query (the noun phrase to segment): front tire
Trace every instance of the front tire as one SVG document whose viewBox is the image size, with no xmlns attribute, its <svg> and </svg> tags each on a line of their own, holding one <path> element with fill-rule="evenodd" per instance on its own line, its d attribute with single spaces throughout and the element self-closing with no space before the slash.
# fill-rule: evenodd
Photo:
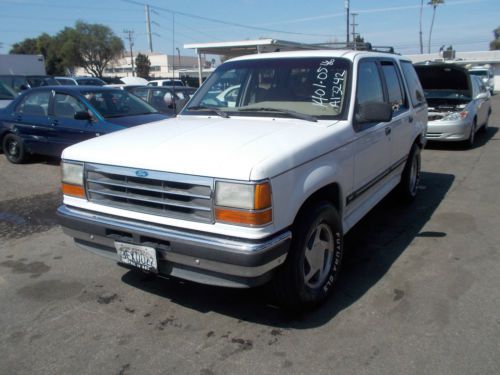
<svg viewBox="0 0 500 375">
<path fill-rule="evenodd" d="M 7 134 L 4 138 L 2 143 L 3 151 L 8 161 L 15 164 L 19 164 L 25 161 L 25 148 L 22 139 L 16 135 L 12 134 Z"/>
<path fill-rule="evenodd" d="M 308 309 L 316 306 L 325 300 L 333 288 L 340 269 L 343 251 L 343 241 L 341 221 L 336 209 L 331 203 L 323 201 L 312 205 L 305 209 L 294 225 L 292 243 L 286 260 L 283 266 L 277 270 L 273 280 L 273 287 L 279 304 L 287 309 L 298 311 Z"/>
<path fill-rule="evenodd" d="M 473 148 L 475 143 L 475 139 L 477 127 L 477 121 L 475 118 L 472 124 L 470 135 L 466 142 L 465 143 L 466 148 Z"/>
</svg>

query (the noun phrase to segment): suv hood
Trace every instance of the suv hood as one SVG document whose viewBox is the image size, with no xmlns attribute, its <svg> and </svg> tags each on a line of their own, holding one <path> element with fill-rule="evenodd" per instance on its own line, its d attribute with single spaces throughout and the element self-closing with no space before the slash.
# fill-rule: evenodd
<svg viewBox="0 0 500 375">
<path fill-rule="evenodd" d="M 175 118 L 119 131 L 83 142 L 65 149 L 62 156 L 63 159 L 176 173 L 242 180 L 256 180 L 271 177 L 311 159 L 332 147 L 332 140 L 327 139 L 326 132 L 331 133 L 328 129 L 332 122 L 319 122 L 315 123 L 294 119 L 242 117 L 222 118 L 196 116 L 180 116 Z"/>
</svg>

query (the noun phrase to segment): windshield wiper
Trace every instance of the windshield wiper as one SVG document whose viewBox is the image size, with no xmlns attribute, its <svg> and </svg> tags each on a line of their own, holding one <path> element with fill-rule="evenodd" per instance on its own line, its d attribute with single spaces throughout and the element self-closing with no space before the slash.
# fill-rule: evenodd
<svg viewBox="0 0 500 375">
<path fill-rule="evenodd" d="M 208 111 L 216 114 L 221 117 L 225 118 L 229 118 L 230 116 L 226 113 L 223 111 L 217 109 L 204 106 L 191 106 L 186 108 L 188 109 L 186 110 L 199 111 Z"/>
<path fill-rule="evenodd" d="M 274 108 L 266 107 L 251 107 L 249 108 L 241 108 L 237 110 L 240 112 L 259 112 L 263 111 L 270 112 L 275 112 L 285 114 L 295 118 L 304 120 L 312 122 L 318 122 L 317 118 L 311 115 L 309 115 L 290 110 Z"/>
</svg>

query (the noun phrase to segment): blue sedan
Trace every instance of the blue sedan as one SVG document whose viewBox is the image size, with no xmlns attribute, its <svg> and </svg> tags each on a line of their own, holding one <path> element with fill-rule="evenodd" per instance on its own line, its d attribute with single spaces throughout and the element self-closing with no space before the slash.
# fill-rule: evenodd
<svg viewBox="0 0 500 375">
<path fill-rule="evenodd" d="M 169 117 L 161 114 L 146 102 L 126 91 L 112 88 L 89 86 L 54 86 L 32 89 L 25 92 L 17 98 L 4 109 L 0 111 L 0 144 L 7 159 L 13 163 L 22 163 L 30 154 L 36 154 L 60 157 L 63 149 L 71 145 L 87 139 L 130 127 L 161 120 Z"/>
</svg>

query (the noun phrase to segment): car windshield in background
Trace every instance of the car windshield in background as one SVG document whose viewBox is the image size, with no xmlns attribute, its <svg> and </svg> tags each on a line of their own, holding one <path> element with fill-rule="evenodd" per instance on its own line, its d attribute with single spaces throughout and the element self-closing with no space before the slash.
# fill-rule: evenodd
<svg viewBox="0 0 500 375">
<path fill-rule="evenodd" d="M 55 79 L 51 77 L 37 76 L 30 76 L 26 78 L 26 79 L 29 84 L 32 88 L 35 87 L 50 86 L 55 85 L 59 85 L 59 82 Z"/>
<path fill-rule="evenodd" d="M 290 58 L 246 60 L 225 63 L 215 70 L 208 80 L 197 92 L 183 114 L 194 114 L 206 111 L 228 112 L 227 114 L 270 116 L 309 118 L 328 119 L 340 118 L 346 105 L 346 98 L 345 94 L 350 78 L 350 65 L 347 60 L 340 58 L 318 58 Z"/>
<path fill-rule="evenodd" d="M 107 83 L 97 78 L 79 78 L 77 79 L 76 79 L 79 85 L 96 86 L 103 86 Z"/>
<path fill-rule="evenodd" d="M 4 83 L 0 82 L 0 100 L 8 100 L 13 99 L 16 97 L 16 93 L 10 88 L 6 85 Z"/>
<path fill-rule="evenodd" d="M 484 71 L 479 70 L 475 70 L 475 71 L 470 70 L 469 72 L 472 76 L 473 75 L 484 77 L 489 76 L 488 71 L 484 70 Z"/>
<path fill-rule="evenodd" d="M 87 90 L 82 92 L 82 94 L 95 109 L 105 118 L 141 115 L 155 113 L 159 112 L 147 103 L 135 96 L 123 90 Z"/>
</svg>

